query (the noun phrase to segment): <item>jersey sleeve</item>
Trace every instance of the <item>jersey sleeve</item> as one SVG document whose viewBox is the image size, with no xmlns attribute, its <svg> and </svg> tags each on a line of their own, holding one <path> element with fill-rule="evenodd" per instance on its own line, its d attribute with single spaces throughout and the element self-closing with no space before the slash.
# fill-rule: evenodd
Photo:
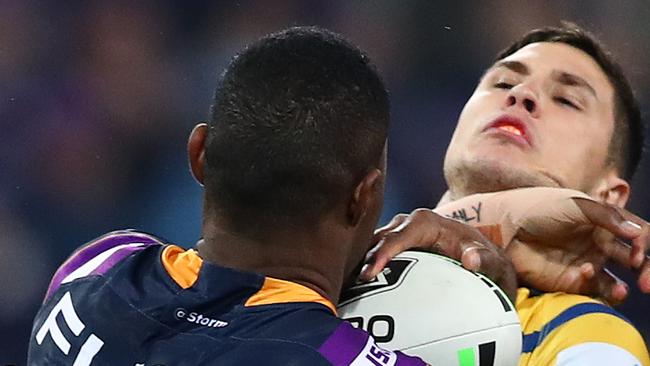
<svg viewBox="0 0 650 366">
<path fill-rule="evenodd" d="M 581 365 L 598 366 L 612 365 L 623 366 L 650 366 L 647 349 L 642 337 L 632 324 L 625 318 L 613 309 L 603 304 L 595 302 L 586 302 L 574 305 L 563 311 L 536 331 L 524 334 L 522 351 L 524 357 L 528 355 L 527 365 L 577 366 Z"/>
<path fill-rule="evenodd" d="M 355 328 L 348 322 L 342 322 L 332 334 L 322 345 L 318 351 L 334 366 L 341 366 L 345 365 L 358 366 L 425 366 L 427 364 L 417 357 L 408 356 L 398 351 L 391 351 L 383 349 L 376 344 L 372 336 L 362 330 Z"/>
<path fill-rule="evenodd" d="M 108 233 L 84 245 L 74 252 L 59 268 L 54 274 L 47 291 L 44 301 L 47 301 L 62 285 L 90 275 L 99 275 L 103 274 L 129 255 L 153 245 L 160 245 L 164 243 L 161 240 L 151 235 L 131 230 L 121 230 Z"/>
<path fill-rule="evenodd" d="M 107 334 L 118 331 L 138 323 L 141 316 L 140 312 L 132 310 L 128 303 L 112 293 L 112 289 L 101 278 L 107 275 L 132 255 L 154 245 L 160 246 L 163 242 L 148 234 L 127 230 L 110 232 L 82 246 L 69 257 L 54 274 L 43 303 L 34 320 L 28 351 L 28 365 L 67 365 L 84 366 L 107 363 L 102 361 L 100 352 L 107 354 L 127 355 L 131 352 L 115 352 L 113 346 L 107 342 L 109 338 Z M 119 338 L 125 342 L 129 338 L 130 334 L 123 334 Z M 101 314 L 121 314 L 115 317 L 106 317 Z"/>
</svg>

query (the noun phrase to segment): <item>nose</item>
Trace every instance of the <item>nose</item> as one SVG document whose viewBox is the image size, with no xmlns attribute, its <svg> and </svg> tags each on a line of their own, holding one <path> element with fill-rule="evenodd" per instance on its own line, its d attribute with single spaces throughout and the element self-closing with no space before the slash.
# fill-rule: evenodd
<svg viewBox="0 0 650 366">
<path fill-rule="evenodd" d="M 537 96 L 530 87 L 524 84 L 519 84 L 510 89 L 505 104 L 505 108 L 520 107 L 524 109 L 534 118 L 539 117 L 540 107 Z"/>
</svg>

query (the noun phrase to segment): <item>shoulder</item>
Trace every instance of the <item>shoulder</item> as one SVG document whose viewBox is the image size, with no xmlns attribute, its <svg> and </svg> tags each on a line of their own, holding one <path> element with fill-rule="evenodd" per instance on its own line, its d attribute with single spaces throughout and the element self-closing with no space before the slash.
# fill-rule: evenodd
<svg viewBox="0 0 650 366">
<path fill-rule="evenodd" d="M 120 230 L 108 233 L 88 242 L 75 251 L 58 269 L 53 276 L 46 294 L 45 300 L 49 299 L 58 289 L 62 285 L 87 276 L 105 273 L 129 256 L 152 246 L 160 246 L 164 244 L 163 240 L 152 235 L 132 230 Z"/>
<path fill-rule="evenodd" d="M 530 364 L 544 364 L 573 365 L 569 363 L 561 363 L 562 360 L 579 360 L 581 364 L 602 365 L 616 364 L 633 366 L 635 363 L 626 363 L 628 359 L 635 360 L 637 365 L 650 365 L 647 349 L 642 337 L 630 321 L 614 309 L 590 297 L 560 293 L 548 293 L 531 296 L 530 292 L 523 294 L 521 290 L 517 302 L 517 307 L 522 323 L 523 335 L 522 359 L 530 359 Z M 602 353 L 599 364 L 583 359 L 588 354 L 592 356 Z M 606 361 L 605 354 L 614 357 L 616 361 Z"/>
</svg>

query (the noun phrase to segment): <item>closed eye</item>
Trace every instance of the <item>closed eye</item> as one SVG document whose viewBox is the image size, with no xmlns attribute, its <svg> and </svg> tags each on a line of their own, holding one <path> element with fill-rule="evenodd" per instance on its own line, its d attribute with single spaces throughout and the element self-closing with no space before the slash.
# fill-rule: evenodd
<svg viewBox="0 0 650 366">
<path fill-rule="evenodd" d="M 495 84 L 494 83 L 494 88 L 495 87 L 499 89 L 511 89 L 514 85 L 511 84 L 506 82 L 499 82 Z"/>
<path fill-rule="evenodd" d="M 568 99 L 563 97 L 554 97 L 553 99 L 558 103 L 562 105 L 564 105 L 577 110 L 581 110 L 581 108 L 579 107 L 574 103 Z"/>
</svg>

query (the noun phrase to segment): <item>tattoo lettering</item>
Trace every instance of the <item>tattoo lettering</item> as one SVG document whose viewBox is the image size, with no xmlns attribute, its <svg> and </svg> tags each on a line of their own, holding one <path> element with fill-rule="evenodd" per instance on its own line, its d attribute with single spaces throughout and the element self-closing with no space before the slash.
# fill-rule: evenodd
<svg viewBox="0 0 650 366">
<path fill-rule="evenodd" d="M 480 224 L 481 220 L 481 214 L 482 202 L 479 202 L 475 205 L 471 205 L 469 210 L 470 212 L 468 215 L 468 210 L 464 208 L 456 210 L 446 216 L 448 217 L 468 223 L 469 222 L 475 221 Z"/>
</svg>

